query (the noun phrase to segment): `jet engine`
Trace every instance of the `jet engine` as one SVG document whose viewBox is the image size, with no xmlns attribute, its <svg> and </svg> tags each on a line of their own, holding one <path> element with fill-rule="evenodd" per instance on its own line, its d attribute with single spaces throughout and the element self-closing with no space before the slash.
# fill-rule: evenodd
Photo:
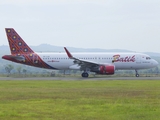
<svg viewBox="0 0 160 120">
<path fill-rule="evenodd" d="M 115 70 L 115 66 L 113 65 L 102 65 L 97 67 L 96 67 L 90 70 L 92 71 L 90 72 L 94 72 L 98 74 L 105 74 L 110 75 L 114 74 Z"/>
</svg>

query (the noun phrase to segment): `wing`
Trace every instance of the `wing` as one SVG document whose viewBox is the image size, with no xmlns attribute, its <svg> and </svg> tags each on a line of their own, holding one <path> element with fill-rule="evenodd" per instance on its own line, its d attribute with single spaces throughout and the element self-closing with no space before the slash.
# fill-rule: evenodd
<svg viewBox="0 0 160 120">
<path fill-rule="evenodd" d="M 79 65 L 81 70 L 85 70 L 89 68 L 89 69 L 93 69 L 91 68 L 97 67 L 103 65 L 110 65 L 110 63 L 107 63 L 103 64 L 105 63 L 100 63 L 93 61 L 86 60 L 77 58 L 72 55 L 67 49 L 65 46 L 64 48 L 67 54 L 70 59 L 74 59 L 74 63 Z"/>
</svg>

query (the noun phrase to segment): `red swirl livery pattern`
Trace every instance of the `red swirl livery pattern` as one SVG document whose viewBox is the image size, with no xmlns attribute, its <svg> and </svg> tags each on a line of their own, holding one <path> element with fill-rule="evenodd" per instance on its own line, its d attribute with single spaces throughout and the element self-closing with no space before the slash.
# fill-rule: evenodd
<svg viewBox="0 0 160 120">
<path fill-rule="evenodd" d="M 7 55 L 2 57 L 8 60 L 10 60 L 18 63 L 25 64 L 32 66 L 44 68 L 51 69 L 57 69 L 55 68 L 54 68 L 45 63 L 30 47 L 26 44 L 22 38 L 18 35 L 14 29 L 10 28 L 8 28 L 7 30 L 6 28 L 7 37 L 9 42 L 10 50 L 12 55 Z"/>
</svg>

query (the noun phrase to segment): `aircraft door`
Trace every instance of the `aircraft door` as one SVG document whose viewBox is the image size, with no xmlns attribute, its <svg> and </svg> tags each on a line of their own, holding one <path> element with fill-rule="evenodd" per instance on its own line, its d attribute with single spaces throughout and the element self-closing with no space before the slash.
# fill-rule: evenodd
<svg viewBox="0 0 160 120">
<path fill-rule="evenodd" d="M 136 62 L 137 64 L 141 64 L 141 55 L 136 55 Z"/>
</svg>

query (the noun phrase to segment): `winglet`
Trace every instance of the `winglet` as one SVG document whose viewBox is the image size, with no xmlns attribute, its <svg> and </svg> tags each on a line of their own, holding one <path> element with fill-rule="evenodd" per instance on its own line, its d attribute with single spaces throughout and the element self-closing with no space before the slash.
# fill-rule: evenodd
<svg viewBox="0 0 160 120">
<path fill-rule="evenodd" d="M 68 51 L 66 47 L 64 47 L 65 50 L 68 56 L 68 57 L 72 59 L 73 58 L 72 54 Z"/>
</svg>

